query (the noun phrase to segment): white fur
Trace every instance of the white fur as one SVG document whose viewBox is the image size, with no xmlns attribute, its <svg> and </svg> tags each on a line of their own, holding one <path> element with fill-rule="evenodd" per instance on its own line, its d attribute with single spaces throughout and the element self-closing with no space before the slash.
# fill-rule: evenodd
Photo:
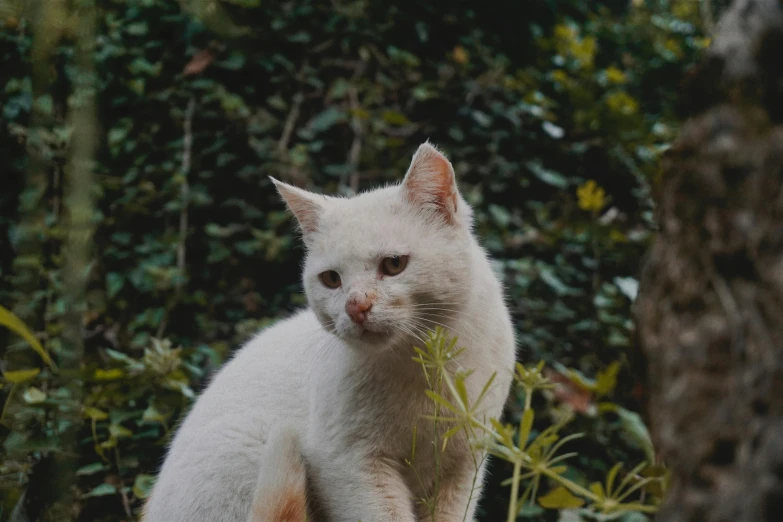
<svg viewBox="0 0 783 522">
<path fill-rule="evenodd" d="M 303 273 L 303 282 L 310 308 L 259 333 L 222 368 L 179 428 L 146 509 L 146 522 L 246 522 L 255 493 L 267 436 L 275 426 L 290 425 L 299 436 L 314 496 L 323 510 L 322 519 L 332 522 L 417 522 L 431 519 L 417 499 L 432 495 L 435 479 L 432 421 L 420 417 L 434 412 L 432 401 L 425 396 L 426 385 L 421 367 L 413 361 L 412 345 L 421 343 L 426 327 L 446 326 L 465 348 L 457 365 L 474 371 L 466 381 L 473 398 L 494 372 L 498 376 L 484 402 L 487 417 L 500 417 L 508 393 L 515 356 L 513 331 L 500 284 L 492 271 L 486 255 L 471 233 L 471 211 L 458 193 L 451 164 L 430 144 L 421 145 L 402 184 L 343 199 L 320 196 L 277 182 L 278 189 L 300 221 L 308 251 Z M 476 469 L 465 436 L 451 440 L 440 464 L 437 522 L 454 522 L 472 519 L 478 494 L 467 504 Z M 375 300 L 363 328 L 351 321 L 345 310 L 347 300 L 367 295 Z M 382 258 L 394 255 L 409 255 L 408 267 L 395 277 L 378 272 Z M 339 272 L 343 286 L 330 290 L 317 276 L 328 269 Z M 417 429 L 415 471 L 405 463 L 411 456 L 414 425 Z"/>
</svg>

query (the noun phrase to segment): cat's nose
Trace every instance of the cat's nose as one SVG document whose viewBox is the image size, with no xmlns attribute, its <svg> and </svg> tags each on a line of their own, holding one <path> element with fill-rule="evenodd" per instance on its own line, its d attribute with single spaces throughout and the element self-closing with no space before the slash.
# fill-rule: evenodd
<svg viewBox="0 0 783 522">
<path fill-rule="evenodd" d="M 361 325 L 366 321 L 368 313 L 372 307 L 372 302 L 368 299 L 351 299 L 346 304 L 346 310 L 352 321 L 360 325 Z"/>
</svg>

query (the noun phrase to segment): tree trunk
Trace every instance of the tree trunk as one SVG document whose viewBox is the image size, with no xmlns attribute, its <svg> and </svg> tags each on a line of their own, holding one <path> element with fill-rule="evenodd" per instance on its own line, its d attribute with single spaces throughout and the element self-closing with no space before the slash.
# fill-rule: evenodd
<svg viewBox="0 0 783 522">
<path fill-rule="evenodd" d="M 754 522 L 783 521 L 783 124 L 783 0 L 735 0 L 716 27 L 712 48 L 686 84 L 682 105 L 691 117 L 667 157 L 658 190 L 657 207 L 661 231 L 649 253 L 636 310 L 639 342 L 647 360 L 650 425 L 657 447 L 673 473 L 670 493 L 658 516 L 658 521 Z"/>
</svg>

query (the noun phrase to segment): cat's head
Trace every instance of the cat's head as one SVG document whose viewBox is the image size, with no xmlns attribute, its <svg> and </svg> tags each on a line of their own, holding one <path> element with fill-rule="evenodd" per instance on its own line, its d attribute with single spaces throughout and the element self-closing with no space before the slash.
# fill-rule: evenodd
<svg viewBox="0 0 783 522">
<path fill-rule="evenodd" d="M 394 346 L 423 337 L 425 332 L 439 324 L 450 322 L 467 298 L 476 248 L 471 237 L 472 214 L 469 207 L 459 194 L 452 165 L 445 156 L 428 142 L 419 147 L 401 184 L 371 191 L 347 199 L 318 195 L 274 180 L 279 192 L 298 221 L 307 250 L 303 274 L 303 282 L 309 304 L 324 327 L 353 346 Z"/>
</svg>

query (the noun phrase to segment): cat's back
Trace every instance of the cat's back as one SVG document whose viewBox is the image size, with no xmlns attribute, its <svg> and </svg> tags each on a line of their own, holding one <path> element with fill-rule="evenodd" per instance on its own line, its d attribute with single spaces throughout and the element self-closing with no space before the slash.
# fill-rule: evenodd
<svg viewBox="0 0 783 522">
<path fill-rule="evenodd" d="M 261 331 L 251 339 L 218 371 L 197 401 L 177 434 L 184 438 L 199 431 L 198 439 L 203 439 L 204 428 L 213 426 L 219 431 L 224 432 L 235 426 L 243 431 L 264 435 L 269 424 L 274 423 L 282 416 L 296 424 L 297 418 L 302 417 L 306 396 L 301 389 L 314 357 L 320 352 L 319 347 L 328 341 L 329 335 L 318 322 L 312 311 L 306 309 Z M 198 425 L 198 429 L 188 429 L 188 424 Z"/>
<path fill-rule="evenodd" d="M 262 451 L 271 429 L 282 424 L 297 427 L 305 423 L 307 398 L 303 384 L 323 346 L 330 342 L 329 336 L 310 310 L 304 310 L 263 330 L 243 346 L 217 373 L 198 399 L 177 431 L 147 508 L 147 521 L 154 522 L 169 520 L 214 521 L 237 521 L 249 506 L 258 473 Z"/>
</svg>

